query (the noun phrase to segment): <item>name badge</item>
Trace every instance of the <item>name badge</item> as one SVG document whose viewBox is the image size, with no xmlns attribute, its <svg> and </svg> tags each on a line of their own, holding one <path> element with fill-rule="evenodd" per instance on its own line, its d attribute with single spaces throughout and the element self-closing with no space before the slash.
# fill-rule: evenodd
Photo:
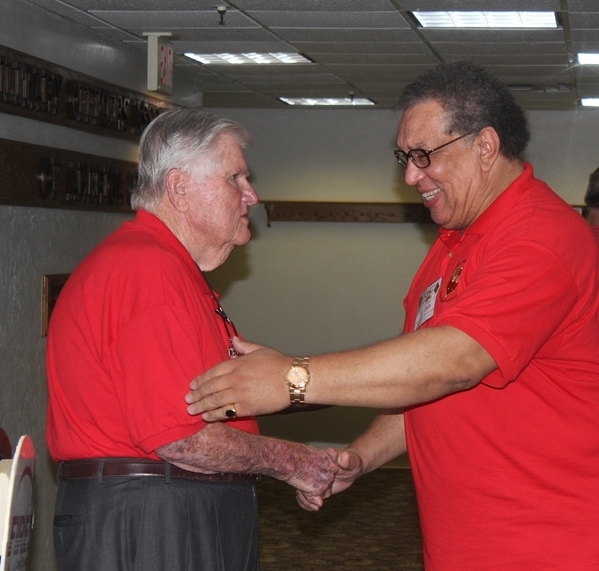
<svg viewBox="0 0 599 571">
<path fill-rule="evenodd" d="M 441 286 L 442 278 L 440 278 L 423 291 L 420 297 L 419 305 L 414 327 L 415 331 L 425 322 L 433 316 L 438 292 Z"/>
</svg>

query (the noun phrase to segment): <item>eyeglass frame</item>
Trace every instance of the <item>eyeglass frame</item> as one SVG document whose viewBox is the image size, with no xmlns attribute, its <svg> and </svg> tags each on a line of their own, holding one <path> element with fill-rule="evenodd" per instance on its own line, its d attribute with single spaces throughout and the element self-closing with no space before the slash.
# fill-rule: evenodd
<svg viewBox="0 0 599 571">
<path fill-rule="evenodd" d="M 407 168 L 408 164 L 408 158 L 418 169 L 425 169 L 429 167 L 431 163 L 430 155 L 439 150 L 467 136 L 472 134 L 472 132 L 468 132 L 450 141 L 431 150 L 427 150 L 418 148 L 414 149 L 410 149 L 407 153 L 400 149 L 394 150 L 394 154 L 397 160 L 402 167 Z M 427 161 L 427 165 L 421 166 L 415 162 L 412 153 L 416 152 L 421 153 L 419 156 Z"/>
</svg>

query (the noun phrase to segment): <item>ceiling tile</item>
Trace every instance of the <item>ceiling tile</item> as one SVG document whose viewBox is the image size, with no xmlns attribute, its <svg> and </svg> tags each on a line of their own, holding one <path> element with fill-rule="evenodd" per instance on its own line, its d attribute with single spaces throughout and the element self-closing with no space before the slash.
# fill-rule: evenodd
<svg viewBox="0 0 599 571">
<path fill-rule="evenodd" d="M 235 4 L 238 9 L 249 11 L 294 11 L 298 12 L 303 11 L 360 11 L 364 12 L 375 11 L 388 11 L 395 12 L 397 8 L 388 0 L 369 0 L 366 2 L 363 0 L 328 0 L 324 2 L 321 0 L 236 0 Z"/>
<path fill-rule="evenodd" d="M 219 25 L 220 19 L 216 10 L 204 11 L 178 11 L 174 10 L 164 11 L 128 11 L 122 10 L 116 11 L 90 10 L 89 13 L 115 26 L 132 29 L 153 29 L 158 30 L 212 28 L 220 29 L 243 28 L 258 28 L 261 27 L 239 11 L 227 12 L 225 26 Z"/>
<path fill-rule="evenodd" d="M 90 30 L 90 34 L 101 34 L 109 42 L 120 41 L 138 50 L 148 49 L 144 31 L 172 32 L 171 41 L 176 53 L 175 64 L 178 72 L 198 75 L 205 89 L 204 106 L 283 107 L 276 99 L 277 92 L 296 95 L 338 95 L 353 91 L 374 100 L 383 108 L 394 108 L 396 98 L 408 82 L 437 62 L 469 59 L 489 67 L 508 85 L 535 86 L 535 91 L 518 92 L 518 99 L 528 108 L 574 108 L 581 93 L 599 97 L 599 70 L 591 66 L 580 66 L 573 60 L 579 51 L 599 51 L 599 0 L 472 0 L 284 0 L 238 0 L 217 2 L 201 0 L 26 0 Z M 524 3 L 529 10 L 549 10 L 560 12 L 565 27 L 554 30 L 436 30 L 420 28 L 408 12 L 424 7 L 431 10 L 522 10 Z M 197 53 L 298 52 L 307 55 L 314 63 L 304 66 L 218 66 L 204 66 L 180 55 L 188 51 Z M 227 6 L 222 25 L 216 4 Z M 569 88 L 556 93 L 558 84 Z"/>
<path fill-rule="evenodd" d="M 339 11 L 335 12 L 327 11 L 316 12 L 297 11 L 293 12 L 248 12 L 248 14 L 270 28 L 337 29 L 341 28 L 360 29 L 409 29 L 410 27 L 405 19 L 397 12 L 357 12 Z"/>
</svg>

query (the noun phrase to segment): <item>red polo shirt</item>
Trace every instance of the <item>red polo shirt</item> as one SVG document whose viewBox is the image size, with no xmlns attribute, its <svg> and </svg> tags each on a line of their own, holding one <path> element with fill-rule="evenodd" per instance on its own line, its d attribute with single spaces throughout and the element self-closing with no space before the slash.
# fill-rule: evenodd
<svg viewBox="0 0 599 571">
<path fill-rule="evenodd" d="M 422 293 L 440 279 L 431 316 L 420 327 L 453 326 L 475 339 L 492 355 L 499 368 L 474 388 L 407 410 L 405 419 L 408 447 L 417 489 L 427 571 L 533 570 L 599 569 L 599 251 L 586 221 L 534 176 L 530 164 L 525 171 L 465 232 L 442 230 L 414 280 L 406 300 L 406 333 L 413 330 Z"/>
<path fill-rule="evenodd" d="M 160 446 L 190 436 L 206 426 L 199 416 L 188 416 L 184 398 L 194 377 L 227 358 L 228 339 L 222 318 L 215 313 L 215 303 L 197 266 L 181 243 L 158 218 L 144 211 L 139 211 L 134 221 L 129 221 L 100 244 L 71 275 L 60 294 L 52 314 L 48 335 L 47 366 L 49 393 L 47 437 L 50 452 L 55 461 L 102 457 L 137 457 L 159 459 L 153 451 Z M 253 433 L 259 433 L 254 418 L 229 422 L 235 427 Z"/>
</svg>

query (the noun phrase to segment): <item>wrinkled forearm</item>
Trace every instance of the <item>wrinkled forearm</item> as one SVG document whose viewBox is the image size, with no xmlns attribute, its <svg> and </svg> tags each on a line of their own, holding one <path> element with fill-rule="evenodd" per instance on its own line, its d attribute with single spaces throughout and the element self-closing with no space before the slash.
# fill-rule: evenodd
<svg viewBox="0 0 599 571">
<path fill-rule="evenodd" d="M 207 473 L 218 472 L 250 473 L 267 475 L 283 481 L 299 489 L 310 491 L 321 490 L 329 487 L 337 470 L 336 459 L 331 457 L 330 453 L 298 443 L 246 433 L 221 423 L 216 423 L 207 426 L 199 432 L 187 438 L 162 446 L 156 450 L 156 454 L 162 459 L 187 470 Z"/>
</svg>

